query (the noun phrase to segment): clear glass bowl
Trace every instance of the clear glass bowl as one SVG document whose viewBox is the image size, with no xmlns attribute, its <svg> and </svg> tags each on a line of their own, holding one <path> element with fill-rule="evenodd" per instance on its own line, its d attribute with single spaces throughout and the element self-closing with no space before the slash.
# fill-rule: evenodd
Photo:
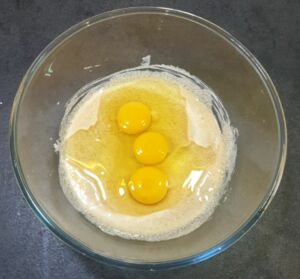
<svg viewBox="0 0 300 279">
<path fill-rule="evenodd" d="M 14 102 L 11 118 L 10 140 L 12 157 L 16 175 L 24 195 L 37 216 L 58 237 L 77 250 L 99 261 L 119 266 L 146 269 L 160 269 L 182 266 L 202 261 L 219 253 L 234 243 L 257 221 L 271 201 L 278 187 L 284 168 L 287 145 L 287 135 L 284 115 L 278 95 L 269 76 L 252 54 L 236 39 L 221 28 L 202 18 L 180 11 L 163 8 L 144 7 L 117 10 L 92 17 L 72 27 L 58 37 L 45 48 L 33 63 L 22 80 Z M 59 184 L 58 175 L 58 156 L 54 152 L 53 145 L 58 136 L 59 125 L 64 113 L 64 105 L 76 91 L 84 85 L 96 79 L 123 69 L 138 66 L 145 55 L 151 55 L 151 63 L 179 66 L 197 76 L 213 89 L 222 101 L 228 112 L 233 125 L 239 129 L 237 163 L 226 198 L 218 207 L 210 220 L 195 231 L 181 238 L 154 243 L 126 240 L 103 233 L 88 221 L 71 206 L 64 196 Z"/>
</svg>

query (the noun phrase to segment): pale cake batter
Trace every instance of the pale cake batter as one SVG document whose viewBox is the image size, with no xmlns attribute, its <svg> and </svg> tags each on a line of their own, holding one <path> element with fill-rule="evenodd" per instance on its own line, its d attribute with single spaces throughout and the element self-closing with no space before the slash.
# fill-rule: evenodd
<svg viewBox="0 0 300 279">
<path fill-rule="evenodd" d="M 60 155 L 59 173 L 61 185 L 69 201 L 93 223 L 106 233 L 132 239 L 151 241 L 165 240 L 185 235 L 198 227 L 210 217 L 222 196 L 233 169 L 236 155 L 235 130 L 230 124 L 229 119 L 220 113 L 217 117 L 212 111 L 212 106 L 216 106 L 218 111 L 226 113 L 214 94 L 198 80 L 183 70 L 171 66 L 155 65 L 139 67 L 115 74 L 104 80 L 100 80 L 83 89 L 84 97 L 76 96 L 68 104 L 61 128 L 59 149 Z M 134 123 L 133 130 L 127 130 L 127 126 L 122 130 L 122 122 L 124 117 Z M 133 191 L 134 181 L 139 179 L 144 183 Z M 159 182 L 158 187 L 147 186 L 150 182 L 154 183 Z M 134 116 L 139 109 L 141 116 Z M 140 149 L 145 152 L 139 154 Z"/>
</svg>

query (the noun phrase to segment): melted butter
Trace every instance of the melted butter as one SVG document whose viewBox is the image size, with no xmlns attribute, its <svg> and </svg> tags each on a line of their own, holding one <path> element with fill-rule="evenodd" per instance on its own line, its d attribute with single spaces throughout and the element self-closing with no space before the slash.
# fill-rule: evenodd
<svg viewBox="0 0 300 279">
<path fill-rule="evenodd" d="M 104 88 L 104 92 L 99 96 L 100 100 L 98 108 L 97 121 L 87 129 L 79 129 L 63 141 L 62 149 L 67 162 L 75 169 L 81 178 L 77 180 L 77 185 L 85 194 L 94 195 L 96 202 L 102 203 L 112 211 L 123 214 L 136 216 L 149 214 L 174 207 L 188 196 L 199 193 L 209 174 L 206 170 L 215 161 L 215 153 L 211 147 L 204 148 L 189 141 L 187 128 L 188 122 L 185 106 L 185 100 L 176 84 L 152 77 L 136 77 L 116 83 Z M 152 121 L 151 126 L 147 131 L 159 132 L 166 137 L 170 146 L 170 151 L 167 159 L 157 166 L 167 175 L 170 188 L 165 198 L 157 204 L 149 206 L 136 202 L 130 195 L 127 188 L 127 184 L 132 173 L 142 165 L 137 162 L 133 153 L 133 144 L 136 137 L 124 134 L 119 129 L 116 118 L 118 110 L 124 103 L 132 101 L 142 102 L 151 109 Z M 88 192 L 84 190 L 84 185 L 80 183 L 80 179 L 87 179 L 91 188 Z"/>
</svg>

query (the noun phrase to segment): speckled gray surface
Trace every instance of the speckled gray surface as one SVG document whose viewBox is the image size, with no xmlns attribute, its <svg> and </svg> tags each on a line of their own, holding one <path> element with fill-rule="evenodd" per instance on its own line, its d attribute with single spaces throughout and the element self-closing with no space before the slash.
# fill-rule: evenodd
<svg viewBox="0 0 300 279">
<path fill-rule="evenodd" d="M 0 179 L 1 183 L 0 196 L 0 278 L 167 278 L 300 278 L 300 196 L 299 161 L 300 85 L 300 4 L 298 0 L 275 1 L 261 0 L 229 1 L 225 0 L 214 1 L 210 0 L 194 1 L 90 1 L 86 0 L 66 1 L 0 0 L 0 165 Z M 286 112 L 289 136 L 288 157 L 284 176 L 279 191 L 264 216 L 252 230 L 236 244 L 228 250 L 204 263 L 176 270 L 156 272 L 145 272 L 130 270 L 120 270 L 97 263 L 75 252 L 53 236 L 37 219 L 23 198 L 14 177 L 9 157 L 8 134 L 8 120 L 14 95 L 21 79 L 29 65 L 45 45 L 70 26 L 92 15 L 116 8 L 141 5 L 155 5 L 172 7 L 188 11 L 206 18 L 223 27 L 245 44 L 263 64 L 271 76 L 277 87 Z"/>
</svg>

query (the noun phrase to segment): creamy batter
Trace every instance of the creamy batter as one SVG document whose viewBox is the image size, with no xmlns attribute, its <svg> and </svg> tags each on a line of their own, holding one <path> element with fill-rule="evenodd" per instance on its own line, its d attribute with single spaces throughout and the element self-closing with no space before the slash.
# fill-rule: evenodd
<svg viewBox="0 0 300 279">
<path fill-rule="evenodd" d="M 225 191 L 225 187 L 229 180 L 234 167 L 236 152 L 235 137 L 236 131 L 230 124 L 229 119 L 223 107 L 212 91 L 199 80 L 183 70 L 170 66 L 158 65 L 146 66 L 126 70 L 90 84 L 81 90 L 69 103 L 61 126 L 59 147 L 60 157 L 59 169 L 61 186 L 71 204 L 104 232 L 125 238 L 152 241 L 166 240 L 184 235 L 196 229 L 210 217 Z M 169 189 L 165 199 L 154 205 L 139 204 L 128 193 L 127 185 L 130 174 L 137 168 L 141 166 L 134 158 L 131 147 L 135 137 L 121 134 L 116 125 L 117 110 L 123 103 L 129 101 L 141 101 L 151 108 L 152 122 L 149 130 L 162 133 L 168 140 L 170 147 L 168 155 L 157 167 L 168 175 Z"/>
</svg>

